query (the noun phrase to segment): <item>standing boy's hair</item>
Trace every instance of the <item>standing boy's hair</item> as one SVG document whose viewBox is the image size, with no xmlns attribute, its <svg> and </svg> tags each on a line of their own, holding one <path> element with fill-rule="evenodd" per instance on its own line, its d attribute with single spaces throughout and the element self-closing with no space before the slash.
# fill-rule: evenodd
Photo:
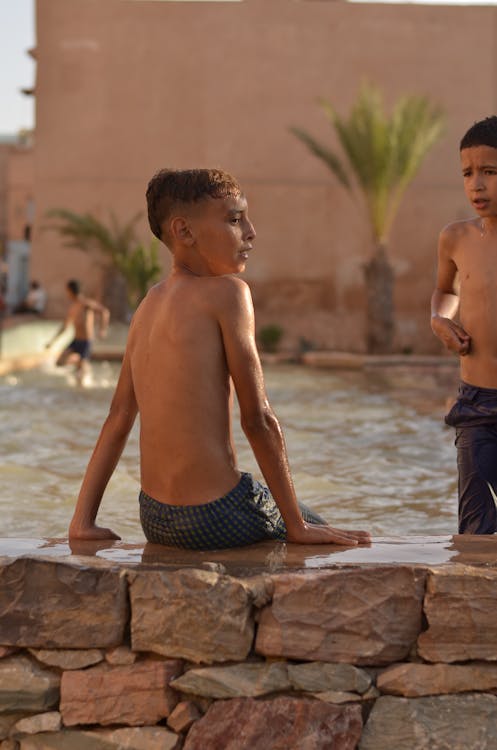
<svg viewBox="0 0 497 750">
<path fill-rule="evenodd" d="M 460 150 L 473 147 L 482 146 L 487 146 L 497 148 L 497 115 L 487 117 L 480 121 L 475 122 L 468 130 L 463 137 L 460 143 Z"/>
<path fill-rule="evenodd" d="M 75 280 L 69 280 L 66 285 L 69 290 L 76 296 L 80 293 L 80 285 L 79 281 Z"/>
<path fill-rule="evenodd" d="M 163 231 L 162 227 L 165 221 L 171 217 L 174 210 L 209 198 L 222 198 L 241 195 L 242 191 L 237 181 L 229 173 L 216 169 L 200 169 L 182 170 L 162 169 L 152 177 L 147 188 L 146 195 L 150 228 L 155 236 L 166 243 L 169 239 L 167 230 Z"/>
</svg>

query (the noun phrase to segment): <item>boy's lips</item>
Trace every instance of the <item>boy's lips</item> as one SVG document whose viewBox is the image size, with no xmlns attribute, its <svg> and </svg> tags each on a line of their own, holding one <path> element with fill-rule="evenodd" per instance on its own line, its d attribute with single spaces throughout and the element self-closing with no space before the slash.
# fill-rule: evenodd
<svg viewBox="0 0 497 750">
<path fill-rule="evenodd" d="M 490 202 L 486 199 L 480 198 L 476 199 L 472 201 L 475 208 L 480 209 L 485 208 L 489 203 Z"/>
</svg>

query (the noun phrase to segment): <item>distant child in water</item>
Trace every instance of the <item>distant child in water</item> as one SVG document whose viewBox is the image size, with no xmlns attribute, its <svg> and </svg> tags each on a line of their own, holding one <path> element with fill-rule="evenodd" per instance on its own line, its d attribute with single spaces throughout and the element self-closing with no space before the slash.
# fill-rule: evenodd
<svg viewBox="0 0 497 750">
<path fill-rule="evenodd" d="M 111 406 L 84 478 L 68 535 L 74 539 L 118 538 L 110 529 L 97 527 L 95 522 L 102 496 L 121 454 L 138 411 L 140 415 L 141 490 L 139 498 L 141 522 L 146 537 L 150 542 L 192 549 L 210 549 L 236 547 L 271 539 L 302 543 L 352 545 L 370 542 L 369 533 L 331 528 L 320 517 L 297 503 L 281 429 L 267 399 L 261 365 L 255 342 L 253 305 L 248 285 L 234 275 L 244 270 L 256 235 L 249 217 L 246 199 L 235 179 L 223 171 L 206 169 L 177 171 L 164 169 L 149 182 L 147 193 L 149 223 L 154 234 L 166 244 L 174 257 L 170 276 L 150 290 L 132 319 L 123 365 Z M 238 468 L 231 434 L 231 407 L 234 387 L 238 398 L 242 425 L 270 490 Z"/>
<path fill-rule="evenodd" d="M 450 224 L 440 233 L 436 289 L 432 296 L 432 329 L 447 348 L 460 356 L 461 382 L 457 401 L 446 417 L 446 423 L 455 427 L 459 478 L 459 533 L 478 534 L 494 534 L 497 529 L 497 116 L 492 116 L 474 124 L 463 137 L 459 148 L 465 193 L 476 214 L 476 218 Z"/>
<path fill-rule="evenodd" d="M 60 355 L 56 365 L 75 364 L 78 382 L 82 383 L 84 378 L 88 373 L 90 365 L 91 348 L 95 330 L 95 316 L 99 317 L 99 333 L 102 338 L 106 336 L 108 327 L 110 314 L 108 309 L 97 301 L 82 294 L 79 282 L 75 280 L 69 280 L 66 285 L 66 291 L 69 302 L 69 308 L 64 322 L 46 346 L 48 349 L 71 325 L 74 329 L 74 338 L 67 347 Z"/>
</svg>

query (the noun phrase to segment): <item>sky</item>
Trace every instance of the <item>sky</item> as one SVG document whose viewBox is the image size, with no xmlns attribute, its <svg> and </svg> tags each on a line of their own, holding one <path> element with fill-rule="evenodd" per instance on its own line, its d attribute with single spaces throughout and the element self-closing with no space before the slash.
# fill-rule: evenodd
<svg viewBox="0 0 497 750">
<path fill-rule="evenodd" d="M 26 50 L 35 47 L 34 32 L 34 0 L 0 0 L 0 135 L 15 134 L 21 129 L 34 127 L 34 104 L 33 97 L 23 95 L 18 89 L 31 87 L 34 83 L 35 67 L 34 62 L 30 56 L 26 54 Z"/>
<path fill-rule="evenodd" d="M 14 135 L 22 129 L 34 127 L 34 97 L 25 96 L 20 92 L 20 88 L 30 88 L 34 83 L 35 63 L 25 51 L 35 46 L 34 18 L 35 0 L 0 0 L 0 135 Z M 497 4 L 497 0 L 463 0 L 465 5 Z M 436 0 L 438 4 L 455 4 L 456 0 Z M 399 0 L 382 0 L 386 2 L 395 2 Z"/>
</svg>

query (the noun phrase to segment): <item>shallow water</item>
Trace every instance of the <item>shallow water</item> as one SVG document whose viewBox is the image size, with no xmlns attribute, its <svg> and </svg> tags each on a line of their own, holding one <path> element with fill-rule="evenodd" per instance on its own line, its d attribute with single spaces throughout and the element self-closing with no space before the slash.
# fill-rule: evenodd
<svg viewBox="0 0 497 750">
<path fill-rule="evenodd" d="M 455 394 L 455 368 L 432 370 L 415 367 L 368 371 L 328 371 L 285 365 L 265 367 L 268 395 L 283 427 L 298 496 L 336 526 L 368 529 L 375 535 L 435 535 L 456 533 L 457 480 L 453 432 L 442 424 L 446 399 Z M 94 365 L 94 382 L 91 388 L 78 389 L 66 371 L 34 371 L 0 378 L 1 421 L 0 426 L 0 506 L 1 510 L 0 537 L 64 537 L 84 471 L 109 406 L 119 367 L 105 363 Z M 112 528 L 127 541 L 144 541 L 138 518 L 137 496 L 139 491 L 138 428 L 136 424 L 103 501 L 98 521 Z M 239 466 L 261 477 L 238 423 L 237 414 L 234 421 Z"/>
</svg>

